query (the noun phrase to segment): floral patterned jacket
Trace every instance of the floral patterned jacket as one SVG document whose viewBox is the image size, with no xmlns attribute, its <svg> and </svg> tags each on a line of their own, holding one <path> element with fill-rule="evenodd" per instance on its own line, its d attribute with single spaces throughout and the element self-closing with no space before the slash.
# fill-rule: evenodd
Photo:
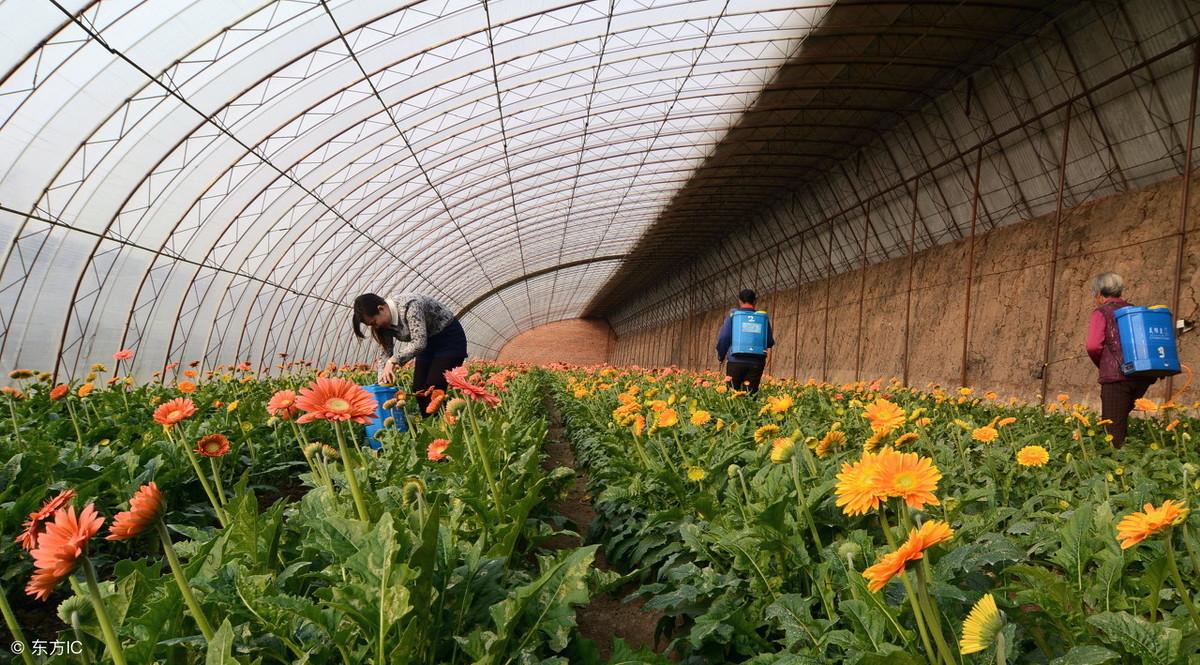
<svg viewBox="0 0 1200 665">
<path fill-rule="evenodd" d="M 392 325 L 394 337 L 394 345 L 390 357 L 398 368 L 418 355 L 426 348 L 429 338 L 441 332 L 455 320 L 455 315 L 441 303 L 426 296 L 411 294 L 398 294 L 385 299 L 392 313 Z M 388 357 L 385 351 L 382 360 Z"/>
</svg>

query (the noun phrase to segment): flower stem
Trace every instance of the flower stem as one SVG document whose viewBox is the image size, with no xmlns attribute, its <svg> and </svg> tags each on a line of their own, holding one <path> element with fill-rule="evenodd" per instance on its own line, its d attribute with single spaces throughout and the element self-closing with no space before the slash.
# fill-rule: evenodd
<svg viewBox="0 0 1200 665">
<path fill-rule="evenodd" d="M 482 439 L 472 404 L 468 402 L 466 409 L 472 426 L 473 436 L 477 451 L 492 491 L 494 503 L 498 514 L 502 513 L 502 505 L 501 494 L 496 480 L 492 472 L 491 463 L 488 455 L 483 445 Z"/>
<path fill-rule="evenodd" d="M 932 659 L 935 653 L 926 628 L 922 612 L 914 589 L 906 573 L 902 571 L 898 575 L 905 589 L 917 626 L 919 635 L 928 658 Z M 896 542 L 886 518 L 883 505 L 881 506 L 878 514 L 883 532 L 890 547 L 894 550 L 896 546 Z"/>
<path fill-rule="evenodd" d="M 156 526 L 158 534 L 163 546 L 164 552 L 177 585 L 189 610 L 206 640 L 211 642 L 214 632 L 200 606 L 194 596 L 172 544 L 169 534 L 161 518 L 157 519 Z"/>
<path fill-rule="evenodd" d="M 19 444 L 23 445 L 24 443 L 20 435 L 15 408 L 14 400 L 10 394 L 7 398 L 12 421 L 14 436 Z"/>
<path fill-rule="evenodd" d="M 1200 630 L 1200 617 L 1180 574 L 1176 561 L 1172 539 L 1173 529 L 1169 529 L 1167 534 L 1166 543 L 1166 549 L 1168 568 L 1173 580 L 1187 610 L 1198 630 Z"/>
<path fill-rule="evenodd" d="M 82 448 L 84 444 L 77 416 L 73 407 L 70 402 L 70 398 L 67 397 L 66 405 L 72 421 L 77 438 L 78 445 Z"/>
<path fill-rule="evenodd" d="M 355 472 L 355 466 L 339 424 L 335 420 L 333 426 L 338 442 L 340 456 L 342 457 L 344 474 L 352 494 L 355 505 L 359 518 L 366 522 L 370 521 L 369 514 L 367 510 Z"/>
<path fill-rule="evenodd" d="M 21 651 L 22 661 L 27 665 L 34 665 L 34 661 L 29 652 L 29 644 L 24 635 L 7 600 L 6 593 L 0 588 L 0 611 L 11 634 L 16 643 L 22 644 L 24 647 Z"/>
<path fill-rule="evenodd" d="M 216 493 L 218 500 L 223 508 L 226 504 L 225 493 L 223 489 L 223 485 L 220 473 L 218 469 L 216 458 L 209 457 L 209 460 L 213 475 L 214 481 L 216 488 Z"/>
<path fill-rule="evenodd" d="M 95 571 L 88 557 L 84 554 L 81 558 L 91 601 L 101 628 L 102 634 L 110 656 L 116 665 L 127 665 L 122 648 L 115 632 L 103 601 Z"/>
<path fill-rule="evenodd" d="M 800 480 L 798 467 L 799 463 L 797 458 L 794 454 L 790 466 L 793 481 L 797 494 L 797 502 L 799 510 L 799 518 L 804 519 L 807 523 L 816 548 L 816 558 L 820 556 L 823 546 L 815 525 L 815 522 L 808 508 L 802 485 Z"/>
<path fill-rule="evenodd" d="M 227 517 L 224 512 L 214 493 L 193 452 L 187 444 L 180 441 L 185 451 L 197 477 L 202 487 L 214 508 L 217 517 L 223 528 L 228 526 Z M 169 438 L 173 438 L 170 433 L 171 429 L 166 429 Z"/>
</svg>

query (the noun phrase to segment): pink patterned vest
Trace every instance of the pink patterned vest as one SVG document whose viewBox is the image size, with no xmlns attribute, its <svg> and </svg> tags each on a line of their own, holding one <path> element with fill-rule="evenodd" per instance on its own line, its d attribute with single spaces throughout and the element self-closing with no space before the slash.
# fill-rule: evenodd
<svg viewBox="0 0 1200 665">
<path fill-rule="evenodd" d="M 1112 383 L 1129 380 L 1121 369 L 1123 357 L 1119 332 L 1115 317 L 1115 311 L 1124 307 L 1131 306 L 1129 302 L 1119 299 L 1106 302 L 1095 309 L 1103 314 L 1105 321 L 1105 336 L 1099 364 L 1099 384 Z"/>
</svg>

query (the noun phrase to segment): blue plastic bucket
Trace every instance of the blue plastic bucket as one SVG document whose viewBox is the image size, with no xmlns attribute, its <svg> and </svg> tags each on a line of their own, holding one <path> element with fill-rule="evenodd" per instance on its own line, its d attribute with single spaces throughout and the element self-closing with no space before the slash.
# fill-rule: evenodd
<svg viewBox="0 0 1200 665">
<path fill-rule="evenodd" d="M 408 430 L 406 419 L 402 408 L 385 409 L 383 405 L 396 397 L 399 389 L 394 386 L 383 386 L 375 384 L 362 386 L 367 392 L 371 393 L 376 402 L 376 413 L 374 419 L 366 425 L 365 443 L 374 449 L 381 449 L 381 443 L 375 439 L 375 435 L 382 429 L 384 420 L 390 417 L 394 419 L 394 427 L 398 430 L 403 432 Z"/>
</svg>

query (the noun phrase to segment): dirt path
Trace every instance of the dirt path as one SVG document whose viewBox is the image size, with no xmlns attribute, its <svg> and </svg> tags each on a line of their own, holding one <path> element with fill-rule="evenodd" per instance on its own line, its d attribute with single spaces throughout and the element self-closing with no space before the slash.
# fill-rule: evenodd
<svg viewBox="0 0 1200 665">
<path fill-rule="evenodd" d="M 586 605 L 578 608 L 576 613 L 580 634 L 596 643 L 604 659 L 610 658 L 613 639 L 619 637 L 634 649 L 645 647 L 655 648 L 654 638 L 655 626 L 663 614 L 642 609 L 643 600 L 639 598 L 626 604 L 621 600 L 637 589 L 630 583 L 614 594 L 595 597 Z M 574 480 L 565 498 L 551 507 L 571 521 L 569 527 L 586 537 L 588 527 L 595 516 L 586 488 L 587 474 L 576 466 L 576 461 L 570 446 L 565 439 L 560 413 L 551 399 L 546 397 L 544 404 L 550 423 L 547 441 L 544 447 L 547 456 L 542 465 L 549 470 L 563 465 L 577 470 Z M 583 544 L 578 537 L 561 536 L 549 542 L 549 546 L 563 549 L 579 547 Z M 593 565 L 602 570 L 614 570 L 599 550 Z"/>
</svg>

